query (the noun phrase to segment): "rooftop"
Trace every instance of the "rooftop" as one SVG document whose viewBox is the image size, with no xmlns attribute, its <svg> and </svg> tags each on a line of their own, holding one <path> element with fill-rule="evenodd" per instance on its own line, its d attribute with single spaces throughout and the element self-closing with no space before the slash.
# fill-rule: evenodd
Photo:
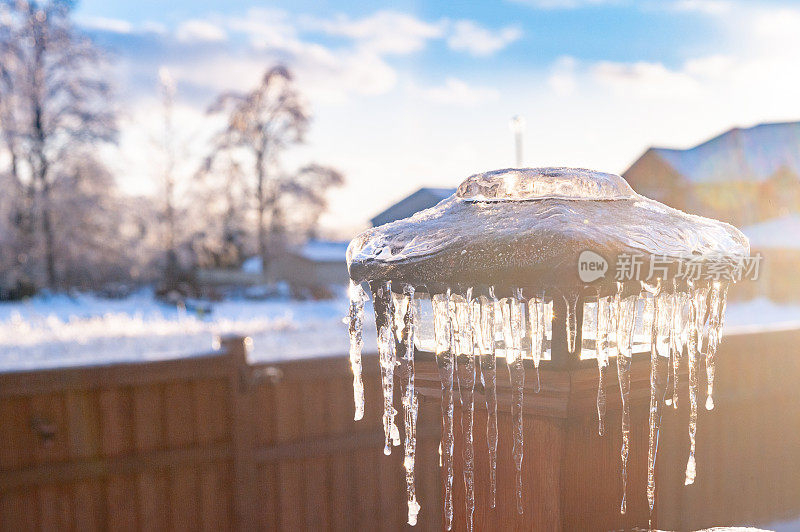
<svg viewBox="0 0 800 532">
<path fill-rule="evenodd" d="M 709 183 L 730 180 L 764 181 L 781 168 L 785 168 L 800 176 L 800 122 L 761 123 L 749 128 L 734 128 L 692 148 L 686 149 L 675 149 L 654 147 L 650 150 L 657 154 L 688 180 L 699 183 Z"/>
<path fill-rule="evenodd" d="M 392 205 L 383 211 L 377 214 L 370 220 L 373 226 L 377 226 L 410 216 L 419 211 L 433 206 L 452 195 L 456 192 L 456 188 L 423 187 Z"/>
</svg>

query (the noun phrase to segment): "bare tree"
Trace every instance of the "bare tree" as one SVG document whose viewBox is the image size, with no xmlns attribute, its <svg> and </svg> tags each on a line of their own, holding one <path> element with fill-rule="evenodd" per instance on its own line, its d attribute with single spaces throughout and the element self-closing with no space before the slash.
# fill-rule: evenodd
<svg viewBox="0 0 800 532">
<path fill-rule="evenodd" d="M 211 158 L 215 157 L 217 153 L 233 150 L 247 153 L 251 160 L 255 184 L 253 188 L 256 212 L 256 235 L 258 254 L 265 269 L 268 263 L 268 240 L 267 215 L 276 208 L 282 190 L 282 180 L 277 169 L 277 156 L 289 145 L 301 142 L 307 129 L 310 117 L 293 82 L 293 78 L 288 69 L 282 66 L 276 66 L 267 71 L 258 87 L 247 94 L 228 93 L 221 95 L 209 111 L 228 113 L 226 127 L 217 138 Z"/>
<path fill-rule="evenodd" d="M 6 143 L 12 158 L 12 171 L 32 202 L 27 211 L 35 215 L 34 225 L 42 244 L 46 285 L 54 288 L 58 282 L 54 212 L 58 207 L 58 198 L 52 193 L 56 177 L 68 171 L 65 167 L 71 155 L 97 142 L 110 142 L 116 139 L 115 113 L 109 103 L 110 86 L 102 77 L 102 56 L 91 41 L 72 26 L 69 16 L 73 3 L 69 0 L 50 0 L 46 2 L 2 0 L 5 15 L 3 25 L 11 42 L 16 43 L 13 51 L 14 63 L 9 69 L 9 87 L 14 100 L 11 127 L 3 126 Z"/>
</svg>

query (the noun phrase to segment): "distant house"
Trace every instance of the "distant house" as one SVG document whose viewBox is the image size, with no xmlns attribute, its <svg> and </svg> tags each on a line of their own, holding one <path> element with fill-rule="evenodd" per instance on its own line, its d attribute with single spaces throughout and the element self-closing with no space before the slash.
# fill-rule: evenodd
<svg viewBox="0 0 800 532">
<path fill-rule="evenodd" d="M 317 240 L 311 240 L 303 245 L 275 258 L 270 264 L 269 273 L 271 278 L 288 282 L 292 286 L 314 290 L 321 289 L 334 285 L 346 284 L 349 278 L 346 262 L 346 253 L 349 242 Z"/>
<path fill-rule="evenodd" d="M 443 200 L 455 193 L 456 188 L 434 188 L 426 187 L 418 190 L 412 194 L 401 200 L 375 216 L 371 220 L 372 226 L 379 226 L 397 220 L 411 216 L 417 212 L 434 206 Z"/>
<path fill-rule="evenodd" d="M 297 292 L 306 292 L 312 295 L 323 296 L 329 295 L 328 288 L 334 285 L 344 285 L 349 278 L 346 263 L 346 253 L 348 242 L 318 240 L 312 240 L 272 258 L 266 272 L 262 271 L 260 258 L 254 257 L 245 260 L 241 268 L 237 270 L 227 269 L 204 269 L 198 271 L 198 279 L 201 284 L 208 286 L 223 286 L 227 285 L 244 286 L 262 285 L 279 281 L 287 283 Z"/>
<path fill-rule="evenodd" d="M 690 149 L 649 148 L 623 175 L 635 190 L 647 196 L 687 212 L 714 217 L 741 226 L 800 211 L 800 122 L 764 123 L 750 128 L 735 128 Z"/>
<path fill-rule="evenodd" d="M 800 268 L 800 122 L 764 123 L 750 128 L 735 128 L 694 147 L 682 150 L 655 147 L 647 150 L 623 175 L 637 192 L 684 211 L 727 221 L 740 228 L 750 240 L 752 253 L 761 254 L 758 282 L 740 282 L 732 294 L 734 298 L 764 296 L 777 301 L 800 300 L 800 285 L 797 281 L 797 272 Z"/>
</svg>

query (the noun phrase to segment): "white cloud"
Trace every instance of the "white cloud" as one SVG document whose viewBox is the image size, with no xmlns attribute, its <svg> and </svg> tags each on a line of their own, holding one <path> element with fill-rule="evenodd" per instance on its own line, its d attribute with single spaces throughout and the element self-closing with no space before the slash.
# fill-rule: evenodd
<svg viewBox="0 0 800 532">
<path fill-rule="evenodd" d="M 452 31 L 447 40 L 448 47 L 457 51 L 465 51 L 473 55 L 480 56 L 490 55 L 504 48 L 509 44 L 519 39 L 522 35 L 522 31 L 516 27 L 507 27 L 494 32 L 469 20 L 459 20 L 454 23 Z"/>
<path fill-rule="evenodd" d="M 717 15 L 726 14 L 730 12 L 733 6 L 732 2 L 728 0 L 676 0 L 669 5 L 669 8 L 676 11 L 697 12 L 712 15 Z"/>
<path fill-rule="evenodd" d="M 527 5 L 539 9 L 573 9 L 597 5 L 617 3 L 617 0 L 511 0 L 517 3 Z"/>
<path fill-rule="evenodd" d="M 421 50 L 429 39 L 442 37 L 444 33 L 443 23 L 429 23 L 407 14 L 394 11 L 379 11 L 372 15 L 359 19 L 352 19 L 343 15 L 330 19 L 306 19 L 306 26 L 311 29 L 318 29 L 330 35 L 346 37 L 356 41 L 357 45 L 367 49 L 374 53 L 407 54 Z"/>
<path fill-rule="evenodd" d="M 768 50 L 776 46 L 781 47 L 772 51 L 774 55 L 784 54 L 800 45 L 800 8 L 783 8 L 779 9 L 758 11 L 752 14 L 742 13 L 742 17 L 752 20 L 752 39 L 746 44 L 762 51 L 766 54 Z"/>
<path fill-rule="evenodd" d="M 304 94 L 317 103 L 342 103 L 352 96 L 364 96 L 384 94 L 396 86 L 397 74 L 381 55 L 367 47 L 354 44 L 346 47 L 332 48 L 303 39 L 298 32 L 298 22 L 281 9 L 255 8 L 248 11 L 244 16 L 221 19 L 215 22 L 229 33 L 244 35 L 252 47 L 243 50 L 221 49 L 216 53 L 204 53 L 192 58 L 183 58 L 168 66 L 178 80 L 215 92 L 227 90 L 242 90 L 255 85 L 268 67 L 279 62 L 290 66 Z"/>
<path fill-rule="evenodd" d="M 172 31 L 172 38 L 189 52 L 166 61 L 179 83 L 188 83 L 193 91 L 217 92 L 253 86 L 269 65 L 280 62 L 290 66 L 304 92 L 314 102 L 341 104 L 353 97 L 384 95 L 396 88 L 399 75 L 391 60 L 392 56 L 410 54 L 423 50 L 431 40 L 446 40 L 451 49 L 477 55 L 488 55 L 501 49 L 520 37 L 522 31 L 512 26 L 491 31 L 469 20 L 451 22 L 446 20 L 426 21 L 410 14 L 387 10 L 356 18 L 341 15 L 323 19 L 293 14 L 280 8 L 251 8 L 242 15 L 200 18 L 183 21 Z M 484 90 L 471 91 L 468 86 L 453 82 L 431 92 L 433 98 L 446 89 L 462 104 L 489 97 L 490 93 Z M 214 52 L 192 53 L 192 43 L 224 41 L 228 43 Z M 320 35 L 338 37 L 342 39 L 326 39 L 324 44 L 313 40 Z M 164 28 L 147 28 L 160 34 Z M 249 47 L 236 46 L 243 39 Z"/>
<path fill-rule="evenodd" d="M 127 34 L 133 32 L 133 25 L 125 20 L 96 16 L 83 16 L 76 19 L 77 24 L 85 28 L 95 30 L 105 31 L 113 33 Z"/>
<path fill-rule="evenodd" d="M 167 34 L 168 30 L 165 24 L 159 22 L 153 21 L 145 21 L 141 27 L 142 31 L 146 33 L 153 33 L 161 35 Z"/>
<path fill-rule="evenodd" d="M 602 61 L 590 66 L 589 75 L 601 84 L 621 93 L 640 98 L 657 98 L 661 97 L 672 98 L 695 95 L 700 90 L 700 86 L 696 79 L 684 71 L 671 70 L 660 63 L 648 62 L 621 63 L 616 62 Z"/>
<path fill-rule="evenodd" d="M 138 25 L 135 25 L 125 20 L 105 17 L 93 16 L 77 16 L 75 20 L 78 25 L 85 29 L 121 34 L 129 34 L 138 32 L 145 33 L 152 33 L 162 35 L 166 34 L 168 30 L 165 24 L 153 21 L 146 21 Z"/>
<path fill-rule="evenodd" d="M 473 106 L 495 100 L 499 99 L 500 94 L 497 89 L 470 85 L 463 81 L 452 77 L 446 79 L 444 84 L 440 86 L 426 87 L 419 87 L 412 85 L 410 88 L 412 93 L 437 104 L 463 106 Z"/>
<path fill-rule="evenodd" d="M 280 49 L 296 49 L 302 45 L 297 33 L 296 23 L 290 19 L 289 14 L 283 10 L 270 8 L 250 8 L 244 16 L 227 18 L 225 24 L 229 31 L 244 34 L 249 40 L 252 46 L 259 49 L 275 48 Z"/>
<path fill-rule="evenodd" d="M 553 66 L 550 74 L 547 79 L 548 86 L 558 95 L 563 96 L 567 96 L 575 92 L 577 85 L 576 73 L 577 63 L 576 59 L 572 57 L 566 56 L 557 59 Z"/>
<path fill-rule="evenodd" d="M 197 19 L 193 19 L 182 22 L 177 28 L 175 34 L 178 41 L 187 43 L 192 42 L 220 42 L 227 39 L 227 35 L 224 29 L 209 21 Z"/>
</svg>

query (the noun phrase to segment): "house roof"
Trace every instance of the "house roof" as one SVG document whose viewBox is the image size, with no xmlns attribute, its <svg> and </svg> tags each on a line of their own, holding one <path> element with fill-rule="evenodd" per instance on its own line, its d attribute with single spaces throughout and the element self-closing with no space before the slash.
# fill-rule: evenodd
<svg viewBox="0 0 800 532">
<path fill-rule="evenodd" d="M 751 249 L 793 249 L 798 250 L 800 247 L 800 214 L 793 213 L 791 214 L 750 225 L 742 228 L 742 232 L 747 236 L 750 241 Z"/>
<path fill-rule="evenodd" d="M 730 180 L 743 180 L 764 181 L 781 168 L 787 168 L 800 176 L 800 122 L 763 123 L 749 128 L 735 128 L 694 147 L 687 149 L 672 149 L 655 147 L 650 149 L 689 181 L 699 183 L 709 183 Z"/>
<path fill-rule="evenodd" d="M 425 187 L 420 189 L 389 207 L 372 218 L 371 222 L 373 226 L 382 225 L 400 219 L 408 217 L 419 211 L 432 207 L 456 192 L 456 188 L 445 188 Z"/>
</svg>

